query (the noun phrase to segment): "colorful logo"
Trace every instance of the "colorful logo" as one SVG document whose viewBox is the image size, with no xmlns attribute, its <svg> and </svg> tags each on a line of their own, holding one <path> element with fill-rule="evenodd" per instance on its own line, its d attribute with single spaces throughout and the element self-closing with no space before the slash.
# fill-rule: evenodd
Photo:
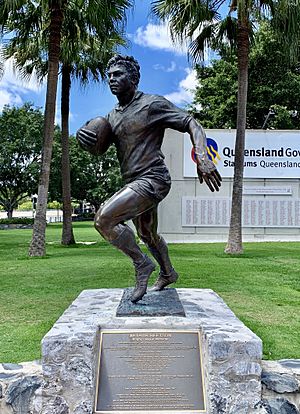
<svg viewBox="0 0 300 414">
<path fill-rule="evenodd" d="M 207 153 L 210 160 L 215 164 L 216 164 L 219 162 L 217 161 L 222 159 L 221 158 L 218 152 L 218 146 L 215 140 L 211 138 L 207 138 Z M 191 155 L 192 159 L 196 164 L 196 158 L 194 148 L 192 148 Z"/>
</svg>

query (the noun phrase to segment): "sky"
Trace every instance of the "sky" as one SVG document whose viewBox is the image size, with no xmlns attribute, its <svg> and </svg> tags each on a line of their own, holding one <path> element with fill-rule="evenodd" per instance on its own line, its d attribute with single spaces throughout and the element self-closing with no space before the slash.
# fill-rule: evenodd
<svg viewBox="0 0 300 414">
<path fill-rule="evenodd" d="M 185 47 L 172 44 L 167 24 L 163 24 L 150 14 L 150 0 L 135 0 L 135 7 L 128 12 L 127 28 L 126 32 L 129 40 L 129 47 L 125 50 L 121 50 L 122 54 L 132 55 L 138 60 L 141 67 L 141 78 L 139 89 L 144 92 L 162 95 L 180 107 L 184 107 L 192 101 L 196 83 L 195 72 L 188 61 Z M 116 99 L 110 92 L 106 83 L 91 83 L 83 89 L 77 81 L 73 81 L 71 91 L 70 114 L 70 133 L 73 133 L 88 120 L 100 115 L 105 115 L 116 105 Z M 14 74 L 12 63 L 8 62 L 5 66 L 5 72 L 0 84 L 0 112 L 5 104 L 19 106 L 28 101 L 39 107 L 44 108 L 46 89 L 45 82 L 41 85 L 33 79 L 27 84 Z M 58 90 L 56 116 L 56 123 L 60 124 L 60 84 Z"/>
</svg>

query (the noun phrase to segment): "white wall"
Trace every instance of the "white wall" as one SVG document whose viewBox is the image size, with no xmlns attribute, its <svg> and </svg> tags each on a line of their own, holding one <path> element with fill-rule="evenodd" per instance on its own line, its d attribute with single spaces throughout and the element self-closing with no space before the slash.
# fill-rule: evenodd
<svg viewBox="0 0 300 414">
<path fill-rule="evenodd" d="M 207 199 L 211 197 L 226 198 L 231 198 L 232 188 L 232 178 L 224 178 L 219 193 L 211 193 L 208 189 L 205 184 L 200 185 L 199 181 L 195 178 L 184 178 L 183 173 L 184 134 L 171 130 L 167 130 L 165 136 L 163 147 L 163 152 L 166 158 L 166 163 L 170 171 L 172 179 L 172 187 L 170 192 L 166 198 L 160 203 L 159 212 L 159 231 L 169 242 L 227 242 L 228 228 L 222 227 L 183 227 L 181 223 L 182 221 L 182 196 L 201 197 Z M 300 241 L 300 228 L 270 228 L 258 227 L 256 228 L 248 227 L 243 229 L 243 241 Z M 244 186 L 274 186 L 281 187 L 292 186 L 292 192 L 290 199 L 300 199 L 300 179 L 263 179 L 249 178 L 244 180 Z M 273 197 L 266 195 L 260 195 L 256 197 Z M 209 132 L 214 133 L 211 129 Z"/>
</svg>

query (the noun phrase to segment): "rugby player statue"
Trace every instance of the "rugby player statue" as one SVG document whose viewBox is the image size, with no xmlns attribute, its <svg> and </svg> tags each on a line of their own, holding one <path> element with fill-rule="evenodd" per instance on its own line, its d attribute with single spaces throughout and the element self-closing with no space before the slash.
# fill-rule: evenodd
<svg viewBox="0 0 300 414">
<path fill-rule="evenodd" d="M 105 118 L 99 117 L 86 123 L 77 133 L 77 138 L 81 147 L 93 154 L 103 154 L 112 142 L 116 147 L 121 173 L 126 185 L 101 206 L 95 217 L 95 228 L 105 239 L 132 259 L 135 270 L 136 284 L 131 296 L 131 301 L 135 303 L 142 299 L 146 292 L 149 278 L 155 267 L 153 261 L 141 251 L 132 230 L 125 222 L 132 219 L 138 234 L 160 266 L 160 274 L 151 290 L 160 291 L 177 280 L 178 276 L 170 260 L 166 242 L 157 232 L 157 209 L 159 202 L 165 198 L 170 189 L 171 179 L 161 150 L 165 129 L 169 128 L 182 132 L 188 132 L 194 149 L 198 175 L 200 183 L 205 182 L 211 191 L 218 191 L 221 184 L 221 178 L 214 164 L 208 157 L 206 147 L 206 138 L 203 128 L 188 114 L 174 105 L 162 96 L 146 94 L 137 90 L 140 77 L 140 66 L 133 57 L 117 55 L 108 62 L 108 79 L 110 90 L 117 98 L 118 104 Z"/>
</svg>

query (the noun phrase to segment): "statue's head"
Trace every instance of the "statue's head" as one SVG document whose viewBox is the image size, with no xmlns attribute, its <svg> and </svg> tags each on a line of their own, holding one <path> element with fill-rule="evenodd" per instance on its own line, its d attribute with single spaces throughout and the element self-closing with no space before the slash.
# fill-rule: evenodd
<svg viewBox="0 0 300 414">
<path fill-rule="evenodd" d="M 125 71 L 128 78 L 136 90 L 137 88 L 139 83 L 140 77 L 140 68 L 139 64 L 136 59 L 135 59 L 131 56 L 124 56 L 118 54 L 114 56 L 109 60 L 107 69 L 108 75 L 111 73 L 113 68 L 121 66 Z"/>
</svg>

